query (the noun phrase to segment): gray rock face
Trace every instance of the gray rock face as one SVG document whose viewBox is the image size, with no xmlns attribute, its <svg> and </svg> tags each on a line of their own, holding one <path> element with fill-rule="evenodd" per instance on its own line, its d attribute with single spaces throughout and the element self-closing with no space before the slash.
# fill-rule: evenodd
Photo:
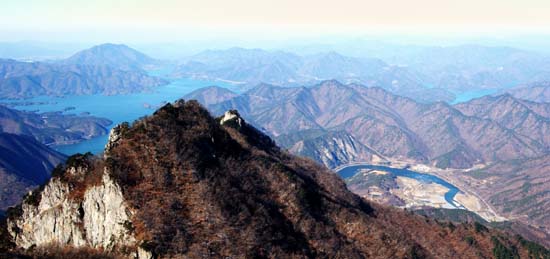
<svg viewBox="0 0 550 259">
<path fill-rule="evenodd" d="M 115 146 L 116 146 L 116 142 L 120 139 L 121 135 L 121 125 L 116 125 L 115 127 L 111 129 L 109 135 L 107 144 L 105 145 L 104 156 L 107 157 L 110 150 Z"/>
<path fill-rule="evenodd" d="M 126 228 L 126 224 L 130 224 L 131 211 L 126 207 L 122 193 L 121 188 L 112 181 L 112 180 L 105 171 L 101 185 L 93 187 L 86 191 L 82 205 L 84 213 L 83 218 L 83 222 L 87 240 L 87 243 L 93 247 L 102 247 L 107 249 L 112 248 L 116 245 L 134 245 L 136 241 Z"/>
<path fill-rule="evenodd" d="M 22 215 L 14 220 L 10 220 L 8 229 L 16 245 L 25 249 L 35 246 L 40 246 L 53 244 L 66 245 L 77 247 L 87 246 L 95 248 L 102 248 L 108 250 L 118 247 L 137 247 L 137 242 L 130 230 L 132 212 L 126 204 L 120 186 L 112 180 L 106 169 L 100 183 L 94 186 L 89 186 L 84 192 L 82 199 L 71 197 L 70 193 L 75 193 L 69 184 L 58 178 L 53 178 L 45 187 L 41 194 L 41 199 L 37 205 L 24 202 L 22 206 Z M 135 252 L 127 257 L 144 258 L 150 258 L 151 254 L 141 249 L 136 248 Z M 81 168 L 69 168 L 67 172 L 73 174 L 86 173 Z"/>
<path fill-rule="evenodd" d="M 340 165 L 349 163 L 355 161 L 380 161 L 386 159 L 382 155 L 364 145 L 359 142 L 351 135 L 345 132 L 342 131 L 338 132 L 331 132 L 318 137 L 299 141 L 298 141 L 288 150 L 293 153 L 312 158 L 316 161 L 323 164 L 329 168 L 334 168 Z"/>
<path fill-rule="evenodd" d="M 42 193 L 42 197 L 40 202 L 37 206 L 23 202 L 22 207 L 23 215 L 17 220 L 8 222 L 10 233 L 15 241 L 16 245 L 26 249 L 34 245 L 38 246 L 52 243 L 69 244 L 75 246 L 82 246 L 86 244 L 84 234 L 78 225 L 80 221 L 79 204 L 69 200 L 68 195 L 70 191 L 68 184 L 64 183 L 58 179 L 54 179 L 46 186 Z"/>
</svg>

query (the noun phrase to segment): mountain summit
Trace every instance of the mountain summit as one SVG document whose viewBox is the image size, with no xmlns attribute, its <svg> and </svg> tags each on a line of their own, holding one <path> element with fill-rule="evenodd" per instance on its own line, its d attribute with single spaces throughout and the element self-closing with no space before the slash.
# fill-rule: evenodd
<svg viewBox="0 0 550 259">
<path fill-rule="evenodd" d="M 212 257 L 217 258 L 362 258 L 366 257 L 383 258 L 472 258 L 491 257 L 496 250 L 527 257 L 529 252 L 521 245 L 519 240 L 490 229 L 465 225 L 442 224 L 426 218 L 368 203 L 347 190 L 343 181 L 335 174 L 309 160 L 293 156 L 279 149 L 270 138 L 248 124 L 234 109 L 215 120 L 198 102 L 181 100 L 158 109 L 152 116 L 136 121 L 132 125 L 122 124 L 112 131 L 104 156 L 79 155 L 69 158 L 65 166 L 56 168 L 49 183 L 27 196 L 24 203 L 8 212 L 7 230 L 10 234 L 1 238 L 4 247 L 11 246 L 12 251 L 43 255 L 68 252 L 69 247 L 86 248 L 88 253 L 102 253 L 106 256 L 119 256 L 139 258 L 171 258 L 179 256 L 194 258 Z M 51 245 L 56 245 L 66 249 L 54 250 Z"/>
<path fill-rule="evenodd" d="M 139 70 L 148 65 L 154 64 L 156 61 L 152 58 L 138 51 L 123 44 L 104 43 L 85 50 L 83 50 L 64 60 L 63 63 L 70 64 L 99 65 L 104 65 L 123 70 Z"/>
</svg>

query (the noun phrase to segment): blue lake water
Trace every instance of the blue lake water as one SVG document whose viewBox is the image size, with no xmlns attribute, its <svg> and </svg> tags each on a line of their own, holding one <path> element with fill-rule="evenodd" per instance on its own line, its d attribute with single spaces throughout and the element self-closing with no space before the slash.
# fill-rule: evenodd
<svg viewBox="0 0 550 259">
<path fill-rule="evenodd" d="M 449 189 L 449 190 L 445 195 L 445 200 L 450 204 L 457 208 L 463 208 L 462 206 L 458 205 L 454 202 L 454 196 L 461 191 L 458 188 L 444 180 L 436 176 L 427 174 L 420 173 L 406 169 L 401 169 L 388 167 L 384 166 L 368 165 L 355 165 L 346 167 L 336 172 L 344 179 L 352 176 L 359 172 L 362 169 L 371 169 L 383 171 L 391 173 L 394 176 L 398 176 L 410 178 L 415 179 L 421 182 L 426 183 L 434 183 L 439 184 Z"/>
<path fill-rule="evenodd" d="M 57 97 L 52 97 L 44 96 L 27 99 L 24 102 L 38 103 L 45 102 L 45 104 L 39 104 L 15 106 L 17 110 L 24 110 L 44 112 L 55 111 L 61 111 L 69 107 L 75 107 L 65 113 L 70 114 L 80 114 L 88 111 L 91 115 L 110 119 L 114 123 L 110 127 L 125 121 L 132 122 L 140 117 L 152 114 L 155 110 L 165 102 L 172 102 L 197 89 L 209 86 L 216 85 L 239 93 L 239 87 L 231 84 L 217 81 L 207 81 L 191 79 L 178 79 L 172 81 L 167 85 L 155 88 L 154 92 L 148 92 L 120 95 L 107 96 L 105 95 L 88 95 Z M 108 136 L 100 136 L 80 143 L 68 145 L 53 146 L 53 148 L 65 154 L 69 155 L 87 152 L 97 153 L 102 151 L 107 141 Z M 3 103 L 20 103 L 22 100 L 0 100 Z M 166 71 L 161 70 L 149 72 L 153 75 L 162 75 Z"/>
<path fill-rule="evenodd" d="M 487 95 L 491 95 L 497 92 L 499 90 L 493 89 L 481 89 L 483 90 L 479 90 L 467 91 L 459 93 L 455 93 L 456 97 L 456 99 L 451 102 L 451 104 L 455 104 L 469 101 L 476 98 L 482 97 Z"/>
</svg>

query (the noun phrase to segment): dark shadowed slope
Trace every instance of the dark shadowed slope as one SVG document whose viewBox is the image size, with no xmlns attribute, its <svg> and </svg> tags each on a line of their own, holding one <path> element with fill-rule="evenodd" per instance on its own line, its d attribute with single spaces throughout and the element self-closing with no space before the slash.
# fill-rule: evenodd
<svg viewBox="0 0 550 259">
<path fill-rule="evenodd" d="M 0 210 L 4 210 L 9 206 L 13 206 L 20 202 L 23 195 L 37 186 L 47 181 L 50 177 L 51 172 L 55 166 L 65 160 L 65 156 L 49 148 L 30 137 L 4 133 L 0 133 Z"/>
</svg>

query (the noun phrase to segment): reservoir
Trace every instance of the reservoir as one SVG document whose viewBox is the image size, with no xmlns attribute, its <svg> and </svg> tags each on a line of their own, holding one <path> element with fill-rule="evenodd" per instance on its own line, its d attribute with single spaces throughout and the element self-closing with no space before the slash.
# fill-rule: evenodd
<svg viewBox="0 0 550 259">
<path fill-rule="evenodd" d="M 402 169 L 376 165 L 369 165 L 365 164 L 363 165 L 352 165 L 341 169 L 336 172 L 344 179 L 352 176 L 359 172 L 362 169 L 371 169 L 383 171 L 390 173 L 394 177 L 398 176 L 410 178 L 417 180 L 424 183 L 434 183 L 439 184 L 449 189 L 444 198 L 448 203 L 457 208 L 463 208 L 461 205 L 457 205 L 454 201 L 455 195 L 461 191 L 455 186 L 440 178 L 436 176 L 417 172 L 406 169 Z"/>
<path fill-rule="evenodd" d="M 99 94 L 57 97 L 45 96 L 36 97 L 23 100 L 0 100 L 1 103 L 20 103 L 23 101 L 32 105 L 21 105 L 12 107 L 21 110 L 44 112 L 61 111 L 66 110 L 65 114 L 79 114 L 86 113 L 90 115 L 109 119 L 114 122 L 109 127 L 111 128 L 118 124 L 126 121 L 131 123 L 138 118 L 152 114 L 155 110 L 167 102 L 173 102 L 187 94 L 193 91 L 201 88 L 215 85 L 221 87 L 223 87 L 238 93 L 240 90 L 238 86 L 223 82 L 217 81 L 198 80 L 187 78 L 171 80 L 169 84 L 155 88 L 154 91 L 120 95 L 112 95 L 108 96 Z M 74 144 L 54 146 L 49 146 L 54 149 L 67 155 L 90 152 L 95 153 L 102 152 L 107 141 L 109 135 L 104 135 L 87 140 Z M 160 74 L 150 73 L 154 75 L 161 76 Z"/>
</svg>

